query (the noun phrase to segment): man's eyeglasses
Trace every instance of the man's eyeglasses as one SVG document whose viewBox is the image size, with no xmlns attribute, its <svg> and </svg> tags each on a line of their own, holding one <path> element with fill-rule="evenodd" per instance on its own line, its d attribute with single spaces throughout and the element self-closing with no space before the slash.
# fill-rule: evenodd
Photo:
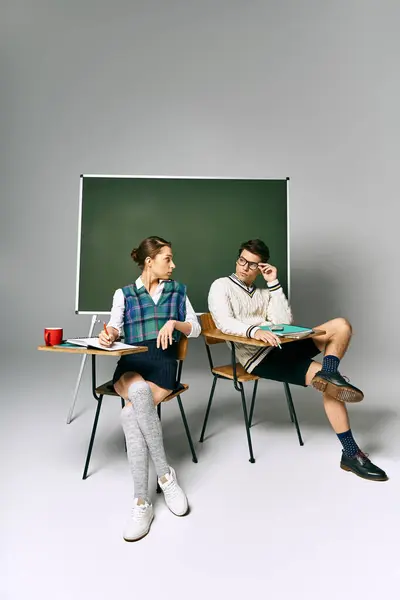
<svg viewBox="0 0 400 600">
<path fill-rule="evenodd" d="M 251 262 L 247 261 L 244 257 L 240 256 L 237 260 L 237 264 L 241 265 L 239 266 L 244 266 L 247 264 L 249 268 L 249 269 L 253 271 L 258 269 L 258 265 L 261 263 Z"/>
</svg>

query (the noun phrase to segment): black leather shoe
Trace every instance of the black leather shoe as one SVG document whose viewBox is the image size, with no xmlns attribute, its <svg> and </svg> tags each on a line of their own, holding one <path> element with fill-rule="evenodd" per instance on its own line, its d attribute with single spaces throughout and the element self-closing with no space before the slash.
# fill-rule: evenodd
<svg viewBox="0 0 400 600">
<path fill-rule="evenodd" d="M 360 402 L 364 397 L 363 392 L 351 384 L 338 372 L 330 372 L 322 370 L 317 372 L 312 380 L 311 385 L 318 390 L 322 392 L 325 392 L 332 397 L 343 402 Z"/>
<path fill-rule="evenodd" d="M 388 477 L 384 471 L 375 465 L 369 460 L 367 455 L 360 451 L 356 455 L 350 458 L 343 453 L 340 465 L 343 470 L 352 472 L 362 478 L 373 481 L 387 481 Z"/>
</svg>

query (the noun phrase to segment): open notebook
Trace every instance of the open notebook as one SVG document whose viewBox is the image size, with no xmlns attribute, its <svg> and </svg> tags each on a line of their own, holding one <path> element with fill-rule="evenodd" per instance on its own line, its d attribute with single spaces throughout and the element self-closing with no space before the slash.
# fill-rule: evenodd
<svg viewBox="0 0 400 600">
<path fill-rule="evenodd" d="M 67 339 L 66 341 L 68 344 L 99 349 L 107 351 L 113 351 L 129 349 L 136 347 L 131 345 L 120 342 L 114 342 L 111 347 L 107 347 L 103 346 L 99 343 L 98 337 L 92 337 L 90 338 L 75 338 Z"/>
<path fill-rule="evenodd" d="M 289 325 L 283 325 L 267 326 L 261 326 L 260 329 L 268 331 L 272 331 L 273 333 L 279 337 L 285 338 L 293 338 L 297 339 L 308 335 L 314 332 L 312 328 L 307 328 L 299 326 Z M 274 327 L 281 327 L 281 330 L 273 330 Z"/>
</svg>

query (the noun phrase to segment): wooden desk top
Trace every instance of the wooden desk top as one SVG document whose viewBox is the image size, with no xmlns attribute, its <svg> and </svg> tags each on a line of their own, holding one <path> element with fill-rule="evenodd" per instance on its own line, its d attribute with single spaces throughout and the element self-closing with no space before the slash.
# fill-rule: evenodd
<svg viewBox="0 0 400 600">
<path fill-rule="evenodd" d="M 56 352 L 76 354 L 85 354 L 94 355 L 111 356 L 115 357 L 130 354 L 147 352 L 148 351 L 147 347 L 139 347 L 127 349 L 113 351 L 103 350 L 83 347 L 78 347 L 70 348 L 72 347 L 51 346 L 41 345 L 36 348 L 41 351 L 46 351 L 56 353 Z"/>
<path fill-rule="evenodd" d="M 216 329 L 202 331 L 202 335 L 207 338 L 208 337 L 219 340 L 223 341 L 239 343 L 250 345 L 264 347 L 268 347 L 272 345 L 270 344 L 256 339 L 232 335 L 224 334 L 220 330 Z M 280 338 L 280 345 L 287 343 L 297 341 L 301 339 L 306 339 L 315 337 L 326 334 L 325 330 L 315 329 L 314 332 L 306 336 L 299 338 L 294 337 L 292 338 Z"/>
</svg>

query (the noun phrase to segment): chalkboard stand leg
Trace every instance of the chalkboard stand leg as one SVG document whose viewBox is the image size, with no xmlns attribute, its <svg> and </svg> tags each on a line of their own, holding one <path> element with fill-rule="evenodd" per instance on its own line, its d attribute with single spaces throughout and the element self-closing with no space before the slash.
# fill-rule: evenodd
<svg viewBox="0 0 400 600">
<path fill-rule="evenodd" d="M 73 399 L 68 415 L 67 420 L 67 424 L 71 423 L 72 418 L 75 407 L 76 402 L 78 393 L 83 372 L 87 356 L 85 353 L 82 358 L 81 364 L 74 392 Z M 93 332 L 95 325 L 97 321 L 97 315 L 93 315 L 88 335 L 88 337 L 92 337 Z"/>
</svg>

